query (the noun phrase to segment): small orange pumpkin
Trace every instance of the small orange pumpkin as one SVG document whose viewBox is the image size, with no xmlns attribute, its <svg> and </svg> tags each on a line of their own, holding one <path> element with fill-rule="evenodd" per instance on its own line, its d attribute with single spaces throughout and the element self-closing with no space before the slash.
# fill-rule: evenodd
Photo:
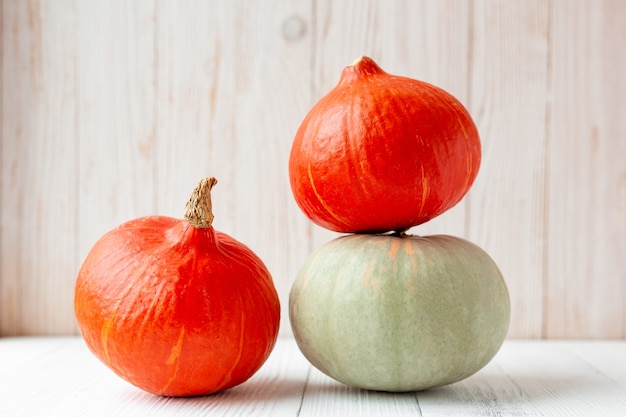
<svg viewBox="0 0 626 417">
<path fill-rule="evenodd" d="M 129 221 L 105 234 L 92 248 L 79 271 L 75 289 L 75 312 L 79 328 L 87 345 L 96 356 L 122 378 L 151 393 L 169 396 L 190 396 L 207 394 L 224 390 L 244 382 L 260 368 L 274 347 L 278 332 L 280 313 L 279 299 L 269 272 L 259 257 L 243 244 L 213 228 L 210 191 L 217 180 L 209 178 L 202 181 L 194 191 L 186 207 L 185 220 L 162 216 L 150 216 Z"/>
<path fill-rule="evenodd" d="M 314 223 L 331 230 L 344 233 L 366 233 L 404 230 L 432 219 L 457 204 L 468 191 L 478 173 L 481 157 L 481 147 L 478 131 L 469 113 L 457 99 L 442 89 L 428 83 L 386 73 L 371 58 L 363 57 L 343 70 L 338 84 L 315 104 L 302 122 L 293 141 L 289 163 L 290 184 L 297 204 Z"/>
</svg>

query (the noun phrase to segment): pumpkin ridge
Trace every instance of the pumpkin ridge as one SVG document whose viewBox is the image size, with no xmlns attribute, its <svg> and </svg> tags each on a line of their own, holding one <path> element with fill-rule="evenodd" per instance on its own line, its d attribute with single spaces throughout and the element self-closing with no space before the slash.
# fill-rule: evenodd
<svg viewBox="0 0 626 417">
<path fill-rule="evenodd" d="M 223 381 L 219 383 L 219 389 L 223 389 L 223 388 L 228 386 L 231 382 L 233 373 L 238 367 L 242 357 L 244 349 L 245 331 L 245 323 L 246 321 L 244 313 L 240 314 L 240 318 L 239 327 L 240 325 L 239 341 L 237 351 L 237 355 L 230 370 L 224 375 Z"/>
<path fill-rule="evenodd" d="M 107 361 L 107 363 L 111 363 L 110 342 L 110 334 L 112 330 L 116 325 L 119 319 L 119 313 L 122 306 L 122 300 L 126 299 L 129 295 L 133 293 L 134 287 L 128 284 L 123 287 L 121 294 L 119 293 L 114 305 L 110 311 L 107 310 L 107 317 L 104 319 L 100 333 L 100 344 L 102 349 L 101 352 L 104 357 Z M 100 312 L 102 310 L 102 306 L 98 305 L 88 307 L 97 308 Z"/>
<path fill-rule="evenodd" d="M 186 330 L 184 325 L 182 326 L 176 344 L 172 348 L 170 355 L 166 361 L 166 365 L 175 365 L 174 371 L 161 389 L 157 391 L 160 394 L 165 393 L 169 387 L 176 379 L 178 375 L 180 368 L 180 358 L 181 352 Z"/>
<path fill-rule="evenodd" d="M 341 224 L 346 224 L 343 219 L 336 214 L 334 212 L 330 207 L 324 200 L 317 190 L 311 171 L 311 165 L 309 162 L 308 167 L 308 175 L 310 184 L 313 192 L 319 202 L 328 214 L 332 216 L 335 220 Z"/>
<path fill-rule="evenodd" d="M 109 336 L 113 322 L 115 318 L 115 314 L 113 316 L 105 320 L 102 327 L 101 332 L 101 339 L 102 353 L 107 362 L 111 363 L 111 358 L 110 356 L 108 342 L 109 344 Z"/>
</svg>

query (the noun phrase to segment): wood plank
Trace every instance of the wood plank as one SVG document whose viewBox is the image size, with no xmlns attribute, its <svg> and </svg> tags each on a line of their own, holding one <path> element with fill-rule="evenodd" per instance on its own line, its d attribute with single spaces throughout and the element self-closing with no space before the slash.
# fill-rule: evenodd
<svg viewBox="0 0 626 417">
<path fill-rule="evenodd" d="M 361 417 L 370 416 L 374 417 L 391 416 L 397 417 L 408 416 L 421 416 L 419 405 L 413 393 L 392 393 L 363 390 L 345 385 L 330 378 L 315 368 L 311 368 L 308 378 L 301 407 L 298 416 L 302 417 L 315 416 L 336 417 L 357 416 Z"/>
<path fill-rule="evenodd" d="M 615 384 L 623 387 L 626 386 L 626 360 L 618 360 L 626 355 L 626 349 L 623 343 L 618 341 L 608 342 L 604 340 L 596 341 L 577 342 L 571 345 L 572 354 L 576 355 L 579 360 L 587 364 L 588 368 L 591 372 L 604 375 Z"/>
<path fill-rule="evenodd" d="M 482 139 L 483 153 L 481 169 L 471 191 L 468 215 L 469 238 L 488 252 L 499 266 L 509 287 L 512 309 L 509 336 L 515 338 L 537 338 L 542 336 L 543 312 L 543 283 L 546 240 L 546 223 L 547 143 L 546 120 L 548 109 L 548 83 L 550 3 L 542 1 L 523 1 L 498 2 L 477 0 L 473 4 L 472 54 L 470 110 L 475 116 Z"/>
<path fill-rule="evenodd" d="M 215 191 L 216 227 L 251 246 L 266 262 L 274 276 L 283 304 L 282 334 L 289 334 L 286 306 L 290 283 L 309 252 L 337 235 L 310 225 L 294 204 L 287 182 L 286 165 L 291 139 L 308 108 L 337 82 L 341 69 L 359 55 L 369 54 L 390 72 L 424 79 L 446 88 L 465 103 L 476 120 L 483 138 L 484 160 L 476 183 L 462 204 L 412 232 L 421 234 L 448 233 L 467 237 L 487 250 L 502 268 L 514 301 L 510 337 L 626 338 L 626 164 L 626 120 L 623 116 L 626 84 L 621 69 L 626 63 L 626 50 L 619 44 L 626 34 L 622 24 L 626 4 L 617 0 L 587 1 L 463 1 L 406 0 L 350 2 L 315 1 L 228 2 L 224 4 L 196 1 L 179 4 L 162 0 L 95 2 L 62 0 L 58 2 L 3 2 L 1 6 L 0 130 L 0 334 L 65 334 L 76 332 L 72 308 L 73 284 L 80 263 L 95 240 L 109 229 L 130 218 L 155 212 L 180 217 L 190 191 L 200 178 L 212 174 L 221 180 Z"/>
<path fill-rule="evenodd" d="M 0 390 L 7 401 L 0 402 L 0 416 L 48 416 L 53 415 L 76 416 L 87 415 L 95 417 L 112 415 L 141 417 L 168 416 L 198 416 L 202 415 L 223 416 L 296 416 L 300 406 L 306 376 L 309 366 L 290 339 L 279 339 L 275 352 L 255 375 L 242 384 L 227 391 L 209 396 L 185 398 L 157 397 L 130 385 L 114 374 L 94 357 L 79 338 L 57 338 L 35 339 L 0 339 L 0 357 L 19 357 L 21 352 L 29 349 L 40 354 L 31 354 L 29 362 L 23 361 L 19 368 L 9 368 L 10 376 L 5 372 L 0 380 Z"/>
<path fill-rule="evenodd" d="M 615 363 L 626 363 L 626 351 L 622 343 L 617 350 L 610 347 L 587 346 L 586 352 L 590 355 L 584 358 L 574 353 L 571 345 L 563 342 L 543 342 L 517 341 L 506 343 L 493 361 L 475 375 L 458 383 L 417 394 L 424 417 L 453 416 L 575 416 L 588 417 L 626 414 L 626 387 L 623 382 L 616 381 L 595 364 L 602 361 L 602 353 L 610 353 L 610 362 Z"/>
<path fill-rule="evenodd" d="M 30 364 L 48 360 L 45 358 L 55 352 L 53 351 L 68 349 L 67 337 L 31 337 L 8 337 L 0 338 L 0 367 L 3 373 L 3 377 L 10 381 L 9 375 L 18 374 L 26 367 L 31 366 Z"/>
<path fill-rule="evenodd" d="M 232 4 L 215 6 L 208 2 L 197 1 L 184 3 L 165 1 L 156 1 L 156 63 L 158 70 L 156 81 L 157 89 L 156 102 L 157 122 L 156 159 L 156 197 L 158 213 L 181 219 L 189 195 L 200 179 L 210 176 L 216 177 L 219 181 L 213 192 L 214 227 L 219 230 L 227 232 L 228 216 L 233 209 L 231 196 L 234 146 L 233 147 L 235 87 L 234 64 L 237 58 L 234 43 L 237 29 L 234 24 L 236 8 Z"/>
<path fill-rule="evenodd" d="M 154 5 L 152 0 L 143 0 L 136 2 L 113 1 L 108 3 L 78 2 L 78 44 L 76 49 L 78 70 L 78 99 L 79 171 L 78 187 L 79 197 L 79 227 L 78 236 L 81 263 L 93 244 L 107 231 L 128 220 L 155 212 L 154 189 L 155 88 Z"/>
<path fill-rule="evenodd" d="M 533 341 L 507 340 L 496 357 L 478 373 L 458 383 L 417 393 L 383 393 L 352 388 L 335 381 L 311 366 L 301 354 L 293 338 L 280 338 L 269 359 L 251 379 L 232 389 L 219 394 L 190 398 L 171 398 L 154 396 L 134 387 L 118 377 L 95 358 L 78 337 L 63 338 L 0 338 L 0 391 L 4 397 L 0 404 L 0 416 L 111 416 L 223 416 L 405 416 L 449 417 L 485 416 L 514 417 L 529 416 L 613 416 L 626 415 L 626 346 L 624 341 Z"/>
<path fill-rule="evenodd" d="M 554 53 L 552 67 L 553 101 L 550 127 L 549 190 L 549 227 L 550 245 L 546 248 L 548 259 L 546 328 L 545 336 L 549 338 L 576 337 L 601 338 L 626 338 L 626 198 L 626 139 L 626 119 L 622 116 L 626 104 L 626 83 L 623 76 L 623 68 L 626 64 L 626 52 L 622 45 L 626 32 L 622 22 L 626 12 L 626 2 L 606 1 L 597 3 L 554 0 L 553 47 Z"/>
<path fill-rule="evenodd" d="M 304 261 L 308 247 L 308 224 L 296 209 L 288 183 L 288 157 L 294 133 L 309 101 L 310 51 L 310 9 L 307 3 L 295 1 L 274 1 L 260 3 L 236 2 L 217 5 L 205 2 L 186 3 L 158 2 L 158 123 L 159 145 L 157 169 L 158 181 L 157 199 L 160 212 L 179 217 L 190 192 L 200 178 L 211 175 L 219 178 L 213 194 L 216 229 L 229 234 L 248 246 L 264 260 L 274 278 L 283 306 L 282 334 L 290 334 L 287 316 L 287 297 L 291 281 Z"/>
<path fill-rule="evenodd" d="M 25 334 L 56 334 L 73 331 L 73 286 L 77 253 L 76 239 L 77 221 L 76 110 L 76 12 L 71 1 L 62 1 L 54 4 L 34 2 L 2 2 L 1 65 L 0 164 L 1 176 L 0 199 L 0 335 Z"/>
</svg>

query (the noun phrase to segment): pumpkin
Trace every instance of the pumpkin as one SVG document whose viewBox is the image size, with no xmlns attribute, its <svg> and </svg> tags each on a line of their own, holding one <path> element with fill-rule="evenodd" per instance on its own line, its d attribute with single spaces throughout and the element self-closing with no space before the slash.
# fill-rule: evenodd
<svg viewBox="0 0 626 417">
<path fill-rule="evenodd" d="M 200 182 L 187 204 L 184 220 L 163 216 L 148 216 L 126 222 L 102 236 L 89 252 L 79 271 L 75 287 L 75 314 L 79 328 L 88 347 L 99 359 L 121 377 L 145 391 L 164 396 L 196 396 L 224 390 L 244 382 L 260 368 L 274 347 L 279 327 L 279 300 L 270 273 L 259 257 L 243 244 L 213 228 L 210 191 L 216 182 L 213 177 Z"/>
<path fill-rule="evenodd" d="M 366 389 L 396 392 L 415 391 L 448 384 L 468 377 L 486 365 L 500 348 L 507 332 L 510 314 L 510 303 L 507 288 L 499 269 L 487 253 L 474 244 L 458 237 L 442 235 L 419 237 L 401 234 L 387 235 L 364 235 L 358 234 L 339 237 L 327 243 L 310 256 L 297 276 L 290 293 L 289 310 L 292 329 L 299 348 L 312 364 L 330 377 L 349 385 Z"/>
<path fill-rule="evenodd" d="M 370 233 L 403 230 L 430 220 L 456 205 L 468 191 L 477 174 L 481 159 L 481 147 L 478 131 L 469 113 L 455 97 L 440 88 L 425 82 L 386 73 L 371 58 L 363 57 L 343 70 L 337 85 L 311 108 L 295 134 L 289 158 L 290 185 L 296 202 L 307 217 L 319 226 L 341 233 Z"/>
</svg>

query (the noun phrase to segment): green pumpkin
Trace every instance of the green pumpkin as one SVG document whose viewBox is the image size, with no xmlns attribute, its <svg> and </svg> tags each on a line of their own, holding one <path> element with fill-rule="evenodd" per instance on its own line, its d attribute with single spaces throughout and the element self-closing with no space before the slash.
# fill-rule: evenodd
<svg viewBox="0 0 626 417">
<path fill-rule="evenodd" d="M 498 351 L 507 333 L 510 316 L 510 301 L 506 285 L 497 266 L 486 252 L 474 244 L 456 237 L 443 235 L 424 237 L 400 235 L 357 235 L 344 236 L 331 241 L 315 252 L 306 262 L 296 278 L 290 293 L 289 308 L 292 329 L 300 350 L 313 365 L 329 376 L 348 385 L 367 389 L 396 392 L 415 391 L 456 382 L 474 374 L 489 362 Z"/>
</svg>

